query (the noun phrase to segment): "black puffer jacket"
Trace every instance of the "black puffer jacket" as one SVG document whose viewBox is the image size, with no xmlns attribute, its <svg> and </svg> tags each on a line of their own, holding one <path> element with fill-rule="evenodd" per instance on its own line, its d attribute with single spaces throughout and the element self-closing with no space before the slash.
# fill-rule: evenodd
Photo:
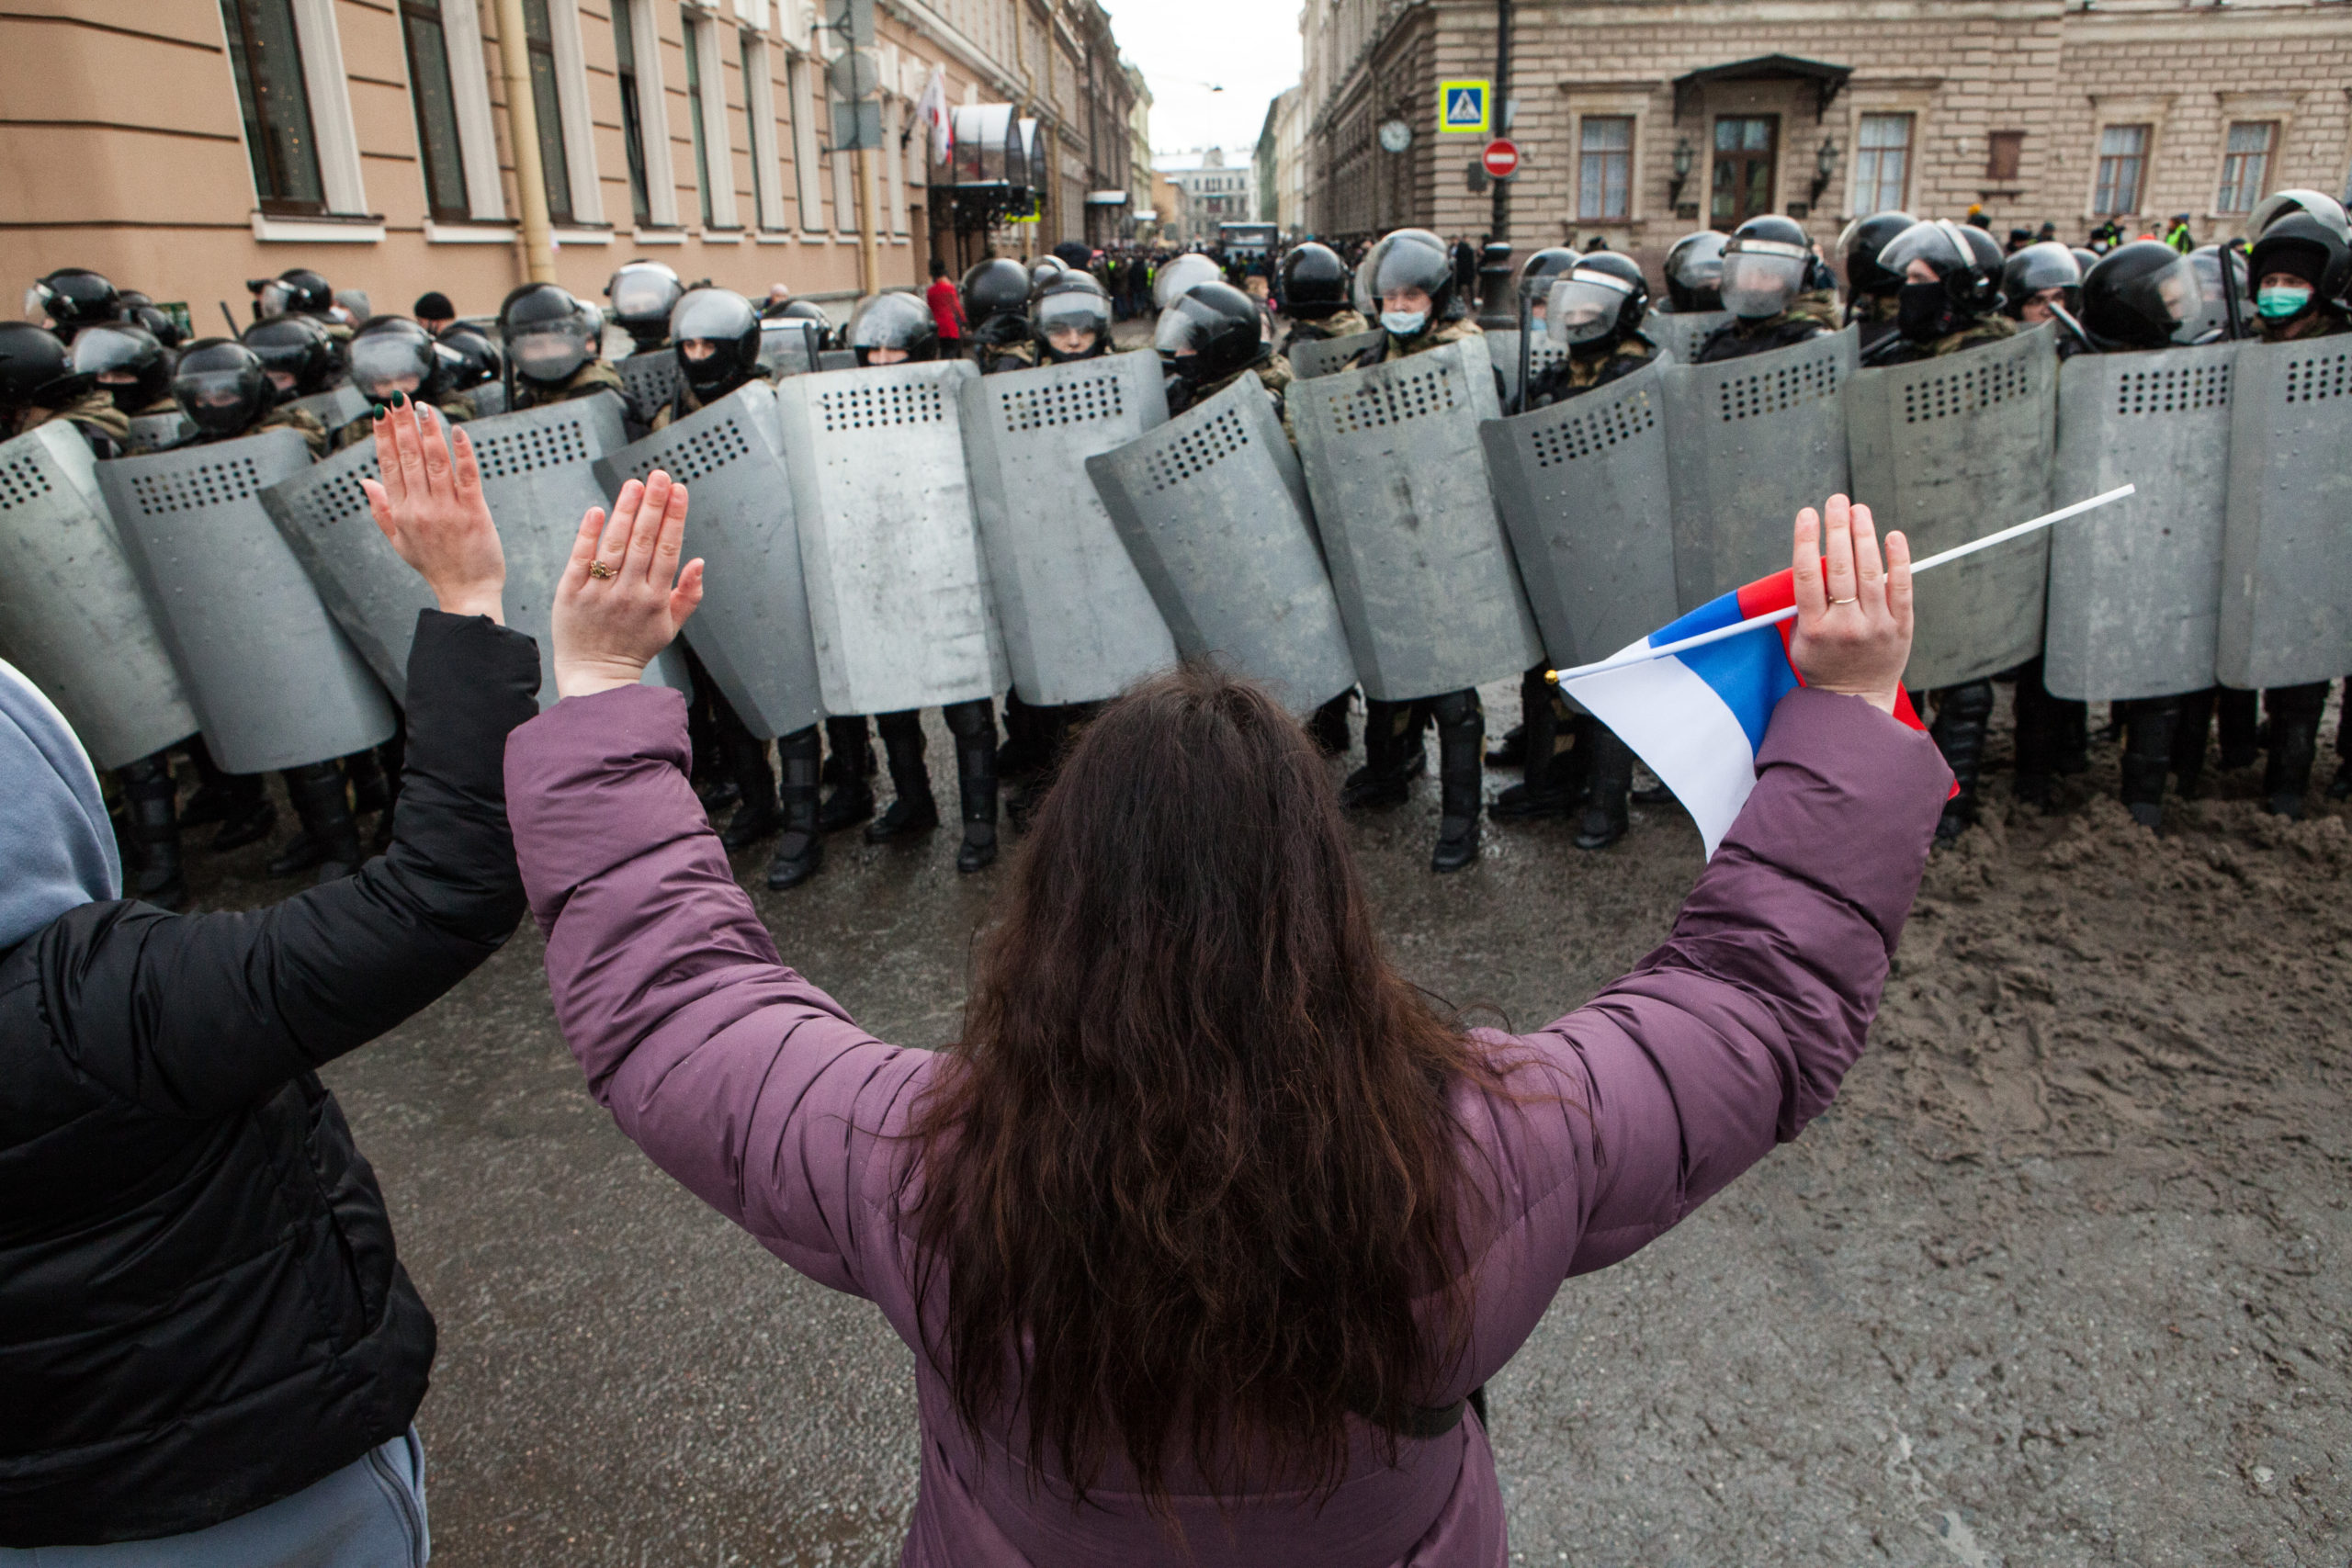
<svg viewBox="0 0 2352 1568">
<path fill-rule="evenodd" d="M 533 640 L 487 620 L 424 613 L 411 655 L 406 770 L 391 849 L 354 875 L 258 911 L 180 917 L 127 900 L 83 905 L 0 955 L 0 1547 L 146 1540 L 205 1528 L 299 1491 L 405 1429 L 424 1393 L 435 1340 L 432 1318 L 399 1264 L 381 1194 L 317 1067 L 374 1038 L 447 992 L 506 941 L 526 907 L 503 812 L 503 756 L 507 733 L 535 715 L 539 662 Z"/>
</svg>

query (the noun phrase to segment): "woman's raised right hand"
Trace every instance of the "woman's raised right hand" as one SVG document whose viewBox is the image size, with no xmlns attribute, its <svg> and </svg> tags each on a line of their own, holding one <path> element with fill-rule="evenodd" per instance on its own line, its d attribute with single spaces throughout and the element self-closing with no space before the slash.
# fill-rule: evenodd
<svg viewBox="0 0 2352 1568">
<path fill-rule="evenodd" d="M 552 610 L 555 676 L 560 696 L 580 696 L 639 682 L 646 665 L 668 645 L 701 602 L 704 564 L 699 558 L 679 568 L 688 502 L 686 488 L 658 468 L 647 481 L 629 480 L 621 490 L 609 517 L 603 508 L 592 508 L 584 516 L 569 562 L 556 590 Z"/>
<path fill-rule="evenodd" d="M 1789 650 L 1792 663 L 1809 686 L 1861 696 L 1892 716 L 1910 649 L 1913 631 L 1913 592 L 1908 542 L 1899 531 L 1887 536 L 1883 564 L 1870 509 L 1839 493 L 1826 501 L 1827 541 L 1822 542 L 1823 516 L 1808 506 L 1795 520 L 1792 565 L 1798 617 Z"/>
<path fill-rule="evenodd" d="M 505 571 L 502 543 L 482 493 L 475 457 L 469 439 L 432 410 L 402 396 L 375 419 L 379 480 L 360 480 L 375 522 L 401 558 L 424 577 L 445 613 L 484 615 L 503 625 L 503 588 Z"/>
</svg>

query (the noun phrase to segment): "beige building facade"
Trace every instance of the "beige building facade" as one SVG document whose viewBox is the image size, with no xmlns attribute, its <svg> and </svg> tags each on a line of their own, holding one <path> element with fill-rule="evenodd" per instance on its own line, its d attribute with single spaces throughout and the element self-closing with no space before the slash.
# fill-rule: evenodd
<svg viewBox="0 0 2352 1568">
<path fill-rule="evenodd" d="M 0 267 L 23 281 L 62 265 L 87 265 L 164 301 L 187 300 L 200 333 L 247 319 L 245 281 L 305 265 L 397 312 L 427 288 L 447 293 L 463 314 L 488 314 L 531 270 L 521 226 L 505 50 L 533 85 L 523 133 L 539 152 L 558 280 L 590 299 L 622 262 L 642 255 L 757 297 L 779 280 L 803 295 L 846 299 L 867 288 L 918 284 L 935 252 L 961 266 L 994 242 L 1040 247 L 1088 233 L 1086 191 L 1128 183 L 1128 79 L 1094 0 L 879 0 L 870 88 L 883 126 L 867 200 L 853 152 L 834 151 L 829 73 L 844 45 L 808 0 L 57 0 L 0 16 Z M 935 74 L 947 105 L 1008 101 L 1040 125 L 1037 221 L 959 233 L 947 166 L 933 166 L 917 107 Z M 876 263 L 865 276 L 861 241 L 870 226 Z M 504 13 L 520 15 L 519 37 L 502 36 Z"/>
<path fill-rule="evenodd" d="M 2199 242 L 2232 235 L 2264 192 L 2298 185 L 2342 194 L 2352 175 L 2352 6 L 2331 0 L 1525 0 L 1513 6 L 1509 85 L 1492 95 L 1493 132 L 1508 129 L 1521 155 L 1498 235 L 1521 250 L 1600 239 L 1654 261 L 1679 234 L 1773 210 L 1798 218 L 1826 243 L 1851 217 L 1891 208 L 1954 218 L 1980 206 L 1997 232 L 2050 222 L 2074 243 L 2110 218 L 2133 234 L 2185 211 Z M 1489 0 L 1307 0 L 1302 25 L 1308 229 L 1324 236 L 1353 237 L 1411 223 L 1476 238 L 1495 229 L 1496 201 L 1470 175 L 1486 137 L 1438 133 L 1440 82 L 1497 77 L 1497 6 Z"/>
</svg>

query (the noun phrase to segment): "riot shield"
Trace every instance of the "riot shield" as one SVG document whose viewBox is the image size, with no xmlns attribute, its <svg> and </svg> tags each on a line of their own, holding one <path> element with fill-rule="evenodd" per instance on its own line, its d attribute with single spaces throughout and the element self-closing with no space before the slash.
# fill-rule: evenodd
<svg viewBox="0 0 2352 1568">
<path fill-rule="evenodd" d="M 766 383 L 754 380 L 722 400 L 595 462 L 594 468 L 606 494 L 616 497 L 628 479 L 643 479 L 659 468 L 691 488 L 690 551 L 708 564 L 704 600 L 684 634 L 737 714 L 755 735 L 773 737 L 803 729 L 823 716 L 791 490 L 777 447 L 775 394 Z"/>
<path fill-rule="evenodd" d="M 1856 333 L 1848 330 L 1787 347 L 1712 365 L 1672 364 L 1663 376 L 1668 452 L 1672 466 L 1678 594 L 1685 612 L 1788 565 L 1792 525 L 1798 511 L 1848 488 L 1849 467 L 1842 386 L 1857 368 Z"/>
<path fill-rule="evenodd" d="M 1295 379 L 1306 379 L 1327 375 L 1344 367 L 1348 361 L 1379 342 L 1384 329 L 1375 328 L 1370 331 L 1332 338 L 1292 342 L 1285 350 Z"/>
<path fill-rule="evenodd" d="M 1499 414 L 1484 339 L 1471 337 L 1404 358 L 1293 384 L 1286 403 L 1357 670 L 1369 697 L 1401 702 L 1451 692 L 1522 671 L 1543 656 L 1543 646 L 1487 483 L 1477 426 Z"/>
<path fill-rule="evenodd" d="M 1489 355 L 1503 382 L 1503 406 L 1507 409 L 1517 407 L 1521 399 L 1520 375 L 1521 334 L 1515 328 L 1486 333 Z M 1531 333 L 1527 350 L 1527 368 L 1530 378 L 1537 378 L 1567 355 L 1540 327 Z"/>
<path fill-rule="evenodd" d="M 680 380 L 674 348 L 633 353 L 614 363 L 623 383 L 628 415 L 641 425 L 649 423 L 661 410 L 672 404 Z"/>
<path fill-rule="evenodd" d="M 1084 459 L 1125 445 L 1167 420 L 1164 384 L 1157 355 L 1144 351 L 1001 374 L 966 382 L 961 389 L 964 442 L 975 508 L 1013 685 L 1032 705 L 1055 705 L 1106 699 L 1177 661 L 1173 638 L 1086 475 Z"/>
<path fill-rule="evenodd" d="M 183 413 L 175 412 L 135 416 L 130 419 L 129 442 L 130 446 L 146 450 L 161 450 L 175 445 L 195 433 L 195 426 Z"/>
<path fill-rule="evenodd" d="M 340 757 L 377 744 L 393 733 L 393 712 L 383 688 L 333 619 L 262 505 L 261 491 L 311 465 L 310 449 L 298 431 L 276 430 L 241 439 L 98 464 L 96 476 L 214 758 L 228 773 L 254 773 Z"/>
<path fill-rule="evenodd" d="M 1653 344 L 1672 353 L 1676 359 L 1689 365 L 1694 358 L 1700 346 L 1713 331 L 1732 319 L 1730 311 L 1673 312 L 1652 310 L 1645 314 L 1640 330 Z"/>
<path fill-rule="evenodd" d="M 858 368 L 855 351 L 847 349 L 830 349 L 820 351 L 819 356 L 819 370 L 831 371 Z"/>
<path fill-rule="evenodd" d="M 2215 683 L 2234 366 L 2243 345 L 2233 343 L 2165 350 L 2076 355 L 2061 367 L 2054 495 L 2064 502 L 2131 482 L 2138 493 L 2059 525 L 2050 549 L 2045 683 L 2059 697 L 2113 701 L 2199 691 Z"/>
<path fill-rule="evenodd" d="M 2352 673 L 2352 337 L 2338 335 L 2307 342 L 2242 345 L 2235 362 L 2217 670 L 2222 682 L 2246 688 L 2300 684 Z"/>
<path fill-rule="evenodd" d="M 958 392 L 978 371 L 967 361 L 933 361 L 788 378 L 775 388 L 786 465 L 791 485 L 824 705 L 832 714 L 871 714 L 938 705 L 991 696 L 1006 684 L 1006 666 L 965 467 Z"/>
<path fill-rule="evenodd" d="M 1672 520 L 1661 379 L 1666 366 L 1655 361 L 1638 371 L 1548 408 L 1480 424 L 1489 480 L 1551 660 L 1565 667 L 1603 659 L 1675 619 L 1678 614 Z"/>
<path fill-rule="evenodd" d="M 802 318 L 778 318 L 763 323 L 758 362 L 763 373 L 772 378 L 813 372 L 818 367 L 822 334 L 816 323 Z"/>
<path fill-rule="evenodd" d="M 374 522 L 358 480 L 381 477 L 372 435 L 269 487 L 261 493 L 262 503 L 338 625 L 398 704 L 404 708 L 408 657 L 419 611 L 435 605 L 435 597 L 422 578 L 401 559 Z"/>
<path fill-rule="evenodd" d="M 2046 327 L 1919 363 L 1858 370 L 1844 387 L 1854 501 L 1871 505 L 1880 533 L 1901 528 L 1919 558 L 2049 510 L 2056 432 L 2057 365 L 2052 333 Z M 1917 590 L 1915 632 L 1905 683 L 1916 690 L 1937 690 L 1989 676 L 2031 659 L 2041 649 L 2050 536 L 2045 531 L 1991 550 L 1921 580 Z"/>
<path fill-rule="evenodd" d="M 371 406 L 370 400 L 355 386 L 346 383 L 328 390 L 294 399 L 280 406 L 311 413 L 321 421 L 326 430 L 332 433 L 367 413 Z"/>
<path fill-rule="evenodd" d="M 73 423 L 59 419 L 0 446 L 0 552 L 11 565 L 0 577 L 0 650 L 47 694 L 71 724 L 98 768 L 112 768 L 153 753 L 196 732 L 199 725 L 98 490 L 90 447 Z"/>
<path fill-rule="evenodd" d="M 507 388 L 503 381 L 493 379 L 467 389 L 463 395 L 472 403 L 477 417 L 489 417 L 508 412 L 509 402 Z"/>
<path fill-rule="evenodd" d="M 1086 458 L 1085 469 L 1184 659 L 1207 660 L 1268 685 L 1290 711 L 1304 715 L 1355 683 L 1356 674 L 1340 611 L 1318 547 L 1304 479 L 1270 396 L 1257 377 L 1248 376 L 1122 447 Z"/>
</svg>

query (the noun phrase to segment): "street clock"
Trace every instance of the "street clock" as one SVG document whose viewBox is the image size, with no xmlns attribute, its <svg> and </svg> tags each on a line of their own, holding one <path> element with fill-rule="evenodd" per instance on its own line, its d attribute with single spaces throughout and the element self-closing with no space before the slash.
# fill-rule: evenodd
<svg viewBox="0 0 2352 1568">
<path fill-rule="evenodd" d="M 1408 121 L 1400 118 L 1385 120 L 1378 128 L 1378 140 L 1382 148 L 1392 153 L 1402 153 L 1409 148 L 1414 134 Z"/>
</svg>

